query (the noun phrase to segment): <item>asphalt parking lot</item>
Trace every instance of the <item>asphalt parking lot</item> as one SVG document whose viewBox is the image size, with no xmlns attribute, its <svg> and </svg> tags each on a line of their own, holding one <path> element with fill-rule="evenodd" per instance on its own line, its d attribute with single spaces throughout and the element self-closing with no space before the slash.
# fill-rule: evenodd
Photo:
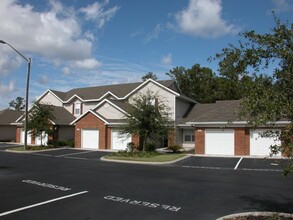
<svg viewBox="0 0 293 220">
<path fill-rule="evenodd" d="M 3 147 L 0 147 L 0 219 L 119 219 L 215 219 L 221 216 L 240 212 L 257 211 L 271 211 L 293 213 L 293 194 L 292 190 L 293 180 L 292 176 L 284 179 L 282 175 L 282 168 L 284 160 L 269 160 L 241 158 L 222 158 L 190 157 L 174 164 L 164 165 L 153 165 L 125 164 L 106 162 L 99 160 L 107 152 L 64 149 L 27 154 L 20 154 L 5 152 Z"/>
</svg>

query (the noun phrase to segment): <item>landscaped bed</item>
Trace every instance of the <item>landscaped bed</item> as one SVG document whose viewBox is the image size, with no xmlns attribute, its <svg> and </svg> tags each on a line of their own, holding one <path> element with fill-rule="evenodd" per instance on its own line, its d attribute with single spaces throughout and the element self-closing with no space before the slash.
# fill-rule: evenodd
<svg viewBox="0 0 293 220">
<path fill-rule="evenodd" d="M 247 213 L 235 214 L 228 216 L 223 217 L 218 219 L 219 220 L 293 220 L 293 214 L 280 213 L 264 212 L 256 212 L 254 213 Z"/>
<path fill-rule="evenodd" d="M 25 151 L 35 151 L 44 150 L 58 148 L 54 146 L 48 146 L 32 145 L 28 145 L 26 150 L 25 150 L 24 146 L 15 147 L 13 148 L 9 148 L 10 151 L 19 151 L 17 152 Z"/>
<path fill-rule="evenodd" d="M 183 157 L 187 154 L 177 153 L 162 154 L 157 152 L 130 152 L 122 151 L 120 152 L 116 152 L 111 154 L 104 157 L 105 159 L 116 160 L 138 161 L 145 162 L 169 162 Z"/>
</svg>

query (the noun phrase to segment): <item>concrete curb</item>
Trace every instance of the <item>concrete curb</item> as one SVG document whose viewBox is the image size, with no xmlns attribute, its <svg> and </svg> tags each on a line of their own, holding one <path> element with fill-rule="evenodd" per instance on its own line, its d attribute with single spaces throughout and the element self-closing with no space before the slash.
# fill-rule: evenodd
<svg viewBox="0 0 293 220">
<path fill-rule="evenodd" d="M 52 151 L 65 149 L 69 149 L 69 147 L 63 147 L 61 148 L 46 149 L 44 150 L 36 150 L 32 151 L 34 150 L 28 151 L 18 151 L 7 149 L 4 151 L 11 153 L 21 153 L 25 154 L 32 153 L 43 152 Z"/>
<path fill-rule="evenodd" d="M 121 160 L 107 159 L 103 157 L 100 158 L 100 160 L 108 162 L 122 163 L 135 164 L 152 165 L 159 165 L 172 164 L 180 161 L 185 159 L 189 157 L 192 157 L 190 156 L 192 155 L 188 154 L 181 158 L 178 158 L 178 159 L 166 162 L 152 162 L 136 161 Z"/>
<path fill-rule="evenodd" d="M 247 212 L 243 213 L 233 214 L 221 217 L 216 219 L 217 220 L 226 220 L 237 217 L 256 216 L 272 216 L 276 214 L 277 215 L 284 217 L 288 217 L 293 218 L 293 214 L 286 213 L 270 212 Z"/>
</svg>

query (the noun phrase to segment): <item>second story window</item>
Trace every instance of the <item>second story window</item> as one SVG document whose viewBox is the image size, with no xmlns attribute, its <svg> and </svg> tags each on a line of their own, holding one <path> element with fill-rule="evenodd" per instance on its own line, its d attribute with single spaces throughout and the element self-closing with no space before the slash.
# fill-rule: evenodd
<svg viewBox="0 0 293 220">
<path fill-rule="evenodd" d="M 81 113 L 81 103 L 75 103 L 74 108 L 74 115 L 80 115 Z"/>
</svg>

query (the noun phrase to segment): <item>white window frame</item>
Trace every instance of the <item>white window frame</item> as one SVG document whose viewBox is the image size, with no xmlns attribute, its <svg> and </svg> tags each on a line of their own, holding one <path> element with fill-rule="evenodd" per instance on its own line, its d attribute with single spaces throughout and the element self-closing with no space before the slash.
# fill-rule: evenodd
<svg viewBox="0 0 293 220">
<path fill-rule="evenodd" d="M 75 103 L 74 106 L 74 115 L 80 115 L 81 113 L 81 103 L 79 102 L 77 103 Z"/>
<path fill-rule="evenodd" d="M 195 133 L 193 129 L 184 129 L 183 132 L 183 142 L 188 143 L 195 143 Z M 189 136 L 190 138 L 190 140 L 186 140 L 186 136 Z"/>
</svg>

